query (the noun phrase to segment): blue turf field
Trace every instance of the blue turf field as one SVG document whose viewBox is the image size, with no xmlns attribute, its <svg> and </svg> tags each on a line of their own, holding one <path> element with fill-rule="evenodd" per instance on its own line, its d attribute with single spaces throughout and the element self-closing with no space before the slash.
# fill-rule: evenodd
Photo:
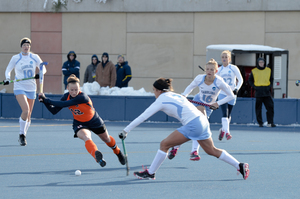
<svg viewBox="0 0 300 199">
<path fill-rule="evenodd" d="M 74 138 L 70 120 L 61 121 L 53 120 L 33 120 L 27 136 L 28 145 L 22 148 L 18 143 L 18 119 L 0 119 L 0 166 L 0 198 L 110 198 L 199 198 L 270 198 L 299 198 L 300 173 L 299 169 L 300 161 L 300 127 L 292 127 L 260 128 L 256 126 L 236 125 L 231 125 L 232 141 L 218 141 L 218 130 L 221 126 L 217 124 L 211 125 L 214 140 L 216 147 L 225 149 L 237 159 L 242 162 L 248 162 L 250 166 L 250 176 L 246 181 L 242 179 L 241 175 L 237 176 L 235 168 L 213 157 L 207 155 L 200 149 L 201 160 L 197 162 L 189 161 L 189 153 L 191 149 L 191 142 L 182 145 L 177 156 L 172 160 L 166 159 L 156 174 L 156 180 L 137 180 L 131 172 L 142 170 L 142 164 L 149 167 L 159 147 L 160 141 L 178 127 L 179 123 L 143 123 L 132 131 L 125 140 L 127 148 L 130 171 L 130 175 L 126 176 L 125 166 L 121 165 L 113 153 L 96 135 L 92 136 L 94 141 L 102 152 L 107 163 L 106 167 L 101 168 L 86 151 L 83 141 Z M 129 122 L 106 122 L 109 133 L 115 138 L 121 150 L 123 145 L 117 135 Z M 78 169 L 82 171 L 82 176 L 75 176 L 74 172 Z"/>
</svg>

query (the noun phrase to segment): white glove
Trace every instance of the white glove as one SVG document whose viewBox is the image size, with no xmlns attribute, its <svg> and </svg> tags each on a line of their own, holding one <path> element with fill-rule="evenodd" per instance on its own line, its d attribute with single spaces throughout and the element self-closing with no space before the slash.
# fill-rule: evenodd
<svg viewBox="0 0 300 199">
<path fill-rule="evenodd" d="M 126 138 L 128 133 L 123 130 L 120 134 L 119 132 L 119 138 L 123 140 Z"/>
</svg>

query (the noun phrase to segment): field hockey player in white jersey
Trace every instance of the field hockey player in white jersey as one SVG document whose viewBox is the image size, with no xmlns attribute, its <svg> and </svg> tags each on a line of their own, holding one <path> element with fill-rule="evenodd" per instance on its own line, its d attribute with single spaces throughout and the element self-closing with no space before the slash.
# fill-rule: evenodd
<svg viewBox="0 0 300 199">
<path fill-rule="evenodd" d="M 213 106 L 214 108 L 218 108 L 219 106 L 228 102 L 234 99 L 234 95 L 230 87 L 224 81 L 220 76 L 216 76 L 218 69 L 218 63 L 214 59 L 210 59 L 205 66 L 205 74 L 199 75 L 188 85 L 182 95 L 186 97 L 192 92 L 194 88 L 199 87 L 199 92 L 192 100 L 198 102 L 205 104 Z M 192 149 L 190 155 L 190 160 L 195 161 L 199 161 L 200 157 L 198 153 L 199 148 L 199 144 L 197 140 L 192 140 Z M 205 115 L 209 118 L 214 109 L 204 106 L 198 104 L 194 104 L 197 108 L 199 110 Z M 175 146 L 169 151 L 168 158 L 173 159 L 177 153 L 180 146 Z M 222 90 L 227 96 L 221 100 L 216 101 L 219 94 Z"/>
<path fill-rule="evenodd" d="M 29 127 L 31 123 L 31 116 L 36 96 L 36 79 L 28 79 L 21 81 L 15 81 L 13 90 L 18 103 L 20 106 L 22 111 L 21 115 L 19 119 L 20 128 L 19 137 L 19 141 L 21 146 L 26 146 L 27 142 L 26 139 L 26 135 Z M 8 85 L 10 82 L 11 76 L 11 72 L 14 68 L 15 72 L 15 80 L 29 78 L 34 77 L 36 69 L 37 67 L 39 70 L 39 66 L 42 62 L 41 58 L 36 54 L 30 52 L 31 46 L 31 40 L 26 37 L 20 40 L 21 52 L 18 54 L 13 56 L 10 61 L 6 69 L 5 74 L 6 79 L 3 82 L 4 85 Z M 43 73 L 46 73 L 46 69 L 43 65 Z"/>
<path fill-rule="evenodd" d="M 235 65 L 230 64 L 231 60 L 231 52 L 227 50 L 221 53 L 222 65 L 219 69 L 217 73 L 220 77 L 222 77 L 224 81 L 228 84 L 235 95 L 235 98 L 227 103 L 224 104 L 220 106 L 222 111 L 222 117 L 221 121 L 222 123 L 222 127 L 219 131 L 219 140 L 221 141 L 225 135 L 227 140 L 231 139 L 232 137 L 229 130 L 229 126 L 231 119 L 231 114 L 233 107 L 236 103 L 237 96 L 236 98 L 236 96 L 243 83 L 243 79 L 241 74 L 239 68 Z M 218 97 L 218 100 L 221 100 L 226 97 L 227 94 L 223 91 L 221 91 Z"/>
<path fill-rule="evenodd" d="M 248 178 L 250 170 L 248 164 L 239 162 L 226 151 L 216 148 L 211 137 L 211 133 L 209 123 L 206 116 L 201 112 L 182 95 L 170 91 L 173 91 L 171 83 L 172 79 L 158 78 L 153 85 L 153 89 L 156 99 L 145 111 L 128 125 L 119 135 L 120 139 L 125 139 L 130 131 L 154 114 L 159 111 L 163 111 L 168 115 L 174 117 L 180 121 L 183 125 L 168 136 L 168 137 L 161 141 L 160 146 L 152 163 L 149 169 L 146 169 L 140 172 L 134 172 L 135 176 L 140 179 L 155 179 L 155 174 L 167 156 L 168 149 L 177 145 L 180 145 L 190 140 L 197 140 L 200 145 L 207 154 L 214 156 L 235 167 L 243 176 L 245 180 Z"/>
</svg>

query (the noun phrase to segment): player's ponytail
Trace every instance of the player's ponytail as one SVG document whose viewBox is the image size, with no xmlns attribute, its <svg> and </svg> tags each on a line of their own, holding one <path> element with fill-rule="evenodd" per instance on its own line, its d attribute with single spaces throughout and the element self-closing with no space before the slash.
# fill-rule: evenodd
<svg viewBox="0 0 300 199">
<path fill-rule="evenodd" d="M 153 85 L 156 89 L 164 91 L 173 91 L 172 82 L 174 80 L 170 79 L 160 78 L 156 80 Z"/>
</svg>

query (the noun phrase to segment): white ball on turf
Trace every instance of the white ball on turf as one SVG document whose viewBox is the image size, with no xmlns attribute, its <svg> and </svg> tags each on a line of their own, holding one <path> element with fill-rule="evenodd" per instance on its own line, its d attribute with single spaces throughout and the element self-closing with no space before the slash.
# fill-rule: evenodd
<svg viewBox="0 0 300 199">
<path fill-rule="evenodd" d="M 81 171 L 80 170 L 76 170 L 75 173 L 76 176 L 80 176 L 81 175 Z"/>
</svg>

